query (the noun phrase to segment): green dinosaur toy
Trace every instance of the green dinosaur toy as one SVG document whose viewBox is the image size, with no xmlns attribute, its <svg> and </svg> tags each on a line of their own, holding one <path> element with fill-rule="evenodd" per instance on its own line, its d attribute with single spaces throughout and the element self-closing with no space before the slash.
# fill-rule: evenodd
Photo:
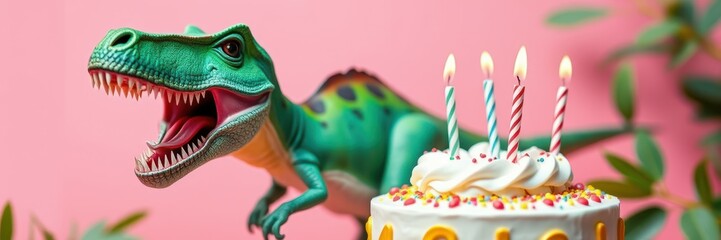
<svg viewBox="0 0 721 240">
<path fill-rule="evenodd" d="M 255 40 L 247 26 L 237 25 L 208 36 L 195 26 L 188 26 L 184 34 L 153 34 L 127 28 L 111 30 L 93 51 L 88 66 L 94 87 L 102 88 L 109 93 L 139 98 L 143 95 L 161 97 L 164 103 L 164 110 L 157 142 L 147 142 L 148 150 L 136 159 L 135 173 L 143 184 L 156 188 L 167 187 L 209 160 L 230 154 L 251 165 L 266 169 L 273 179 L 270 189 L 257 203 L 248 220 L 248 229 L 258 226 L 266 239 L 270 233 L 281 240 L 280 228 L 293 213 L 322 203 L 332 211 L 355 216 L 362 224 L 369 214 L 369 202 L 371 198 L 396 186 L 407 184 L 413 167 L 424 150 L 447 147 L 445 121 L 430 115 L 404 99 L 372 75 L 354 70 L 330 77 L 309 100 L 301 104 L 293 104 L 283 94 L 276 78 L 271 58 Z M 627 131 L 623 128 L 564 133 L 563 149 L 568 152 Z M 287 186 L 303 192 L 298 197 L 282 204 L 268 214 L 269 206 L 285 194 Z M 487 138 L 461 131 L 461 147 L 466 148 Z M 546 136 L 521 141 L 521 147 L 547 146 L 551 139 Z"/>
</svg>

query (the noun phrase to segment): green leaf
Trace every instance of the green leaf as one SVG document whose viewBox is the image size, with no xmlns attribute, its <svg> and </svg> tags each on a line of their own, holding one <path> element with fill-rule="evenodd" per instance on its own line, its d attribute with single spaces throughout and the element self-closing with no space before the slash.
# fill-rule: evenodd
<svg viewBox="0 0 721 240">
<path fill-rule="evenodd" d="M 721 219 L 721 197 L 717 197 L 712 203 L 712 207 L 713 211 L 717 218 Z"/>
<path fill-rule="evenodd" d="M 712 133 L 706 136 L 702 142 L 702 144 L 707 150 L 707 158 L 712 166 L 717 179 L 721 180 L 721 131 L 717 131 L 719 132 Z"/>
<path fill-rule="evenodd" d="M 694 173 L 694 181 L 696 189 L 696 192 L 699 198 L 702 202 L 707 204 L 711 204 L 713 198 L 707 172 L 707 160 L 703 159 L 705 160 L 700 161 L 696 167 Z"/>
<path fill-rule="evenodd" d="M 43 237 L 43 239 L 48 240 L 54 240 L 55 238 L 53 234 L 47 229 L 45 227 L 37 218 L 35 215 L 31 215 L 30 227 L 31 231 L 31 235 L 34 234 L 36 228 L 42 233 Z"/>
<path fill-rule="evenodd" d="M 45 240 L 53 240 L 55 239 L 53 235 L 53 234 L 46 230 L 43 231 L 43 236 Z"/>
<path fill-rule="evenodd" d="M 698 48 L 698 44 L 694 41 L 686 41 L 683 45 L 673 56 L 670 63 L 670 67 L 675 68 L 679 66 L 680 66 L 686 62 L 697 52 Z"/>
<path fill-rule="evenodd" d="M 114 233 L 121 232 L 127 228 L 128 227 L 136 223 L 146 217 L 146 212 L 140 211 L 142 212 L 137 212 L 125 217 L 126 218 L 119 220 L 116 224 L 109 228 L 108 232 L 110 233 Z"/>
<path fill-rule="evenodd" d="M 610 165 L 620 173 L 625 176 L 629 183 L 633 184 L 640 188 L 647 189 L 645 190 L 651 191 L 651 187 L 654 181 L 649 175 L 649 174 L 630 163 L 629 161 L 617 155 L 608 152 L 604 155 Z"/>
<path fill-rule="evenodd" d="M 636 40 L 636 45 L 646 45 L 658 42 L 660 40 L 669 37 L 674 34 L 678 32 L 682 25 L 679 21 L 673 19 L 669 19 L 655 25 L 649 27 L 640 33 Z"/>
<path fill-rule="evenodd" d="M 702 104 L 706 104 L 712 107 L 721 108 L 721 86 L 721 82 L 713 78 L 705 76 L 685 76 L 682 82 L 682 86 L 683 90 L 687 97 L 693 100 L 698 103 Z"/>
<path fill-rule="evenodd" d="M 667 216 L 666 210 L 658 206 L 651 206 L 635 213 L 625 220 L 625 235 L 626 239 L 652 239 L 662 228 L 665 223 Z"/>
<path fill-rule="evenodd" d="M 721 239 L 719 232 L 719 227 L 716 219 L 711 211 L 704 207 L 698 207 L 696 208 L 688 209 L 681 215 L 680 223 L 683 231 L 687 239 L 694 240 L 716 240 Z"/>
<path fill-rule="evenodd" d="M 664 173 L 664 165 L 663 158 L 655 142 L 647 131 L 637 131 L 635 141 L 636 154 L 641 163 L 641 167 L 652 176 L 654 180 L 658 180 L 662 178 Z"/>
<path fill-rule="evenodd" d="M 702 17 L 699 24 L 699 30 L 701 34 L 705 35 L 709 33 L 713 28 L 721 17 L 721 0 L 714 0 L 709 6 L 706 11 L 706 12 Z"/>
<path fill-rule="evenodd" d="M 608 10 L 604 8 L 590 7 L 574 7 L 560 10 L 553 13 L 546 19 L 546 22 L 551 25 L 562 26 L 571 26 L 589 22 L 600 18 L 607 15 Z"/>
<path fill-rule="evenodd" d="M 105 228 L 105 222 L 99 222 L 94 225 L 83 235 L 82 240 L 136 240 L 137 238 L 121 233 L 106 233 Z"/>
<path fill-rule="evenodd" d="M 4 207 L 3 209 L 2 216 L 0 219 L 0 240 L 10 240 L 12 239 L 13 231 L 13 218 L 12 207 L 10 202 L 7 202 Z"/>
<path fill-rule="evenodd" d="M 700 105 L 697 110 L 697 118 L 700 120 L 704 120 L 717 119 L 721 118 L 721 108 L 717 108 L 713 106 L 707 105 L 709 104 L 700 104 Z"/>
<path fill-rule="evenodd" d="M 702 145 L 707 146 L 714 146 L 721 145 L 721 131 L 717 131 L 706 136 L 704 138 L 702 141 Z"/>
<path fill-rule="evenodd" d="M 690 26 L 696 27 L 696 20 L 695 5 L 693 0 L 676 0 L 671 2 L 669 6 L 669 16 L 679 19 Z"/>
<path fill-rule="evenodd" d="M 717 118 L 721 118 L 721 94 L 717 94 L 721 91 L 721 82 L 713 78 L 705 76 L 696 76 L 693 75 L 689 76 L 684 76 L 682 83 L 682 87 L 684 92 L 687 97 L 697 104 L 697 114 L 700 119 Z"/>
<path fill-rule="evenodd" d="M 596 188 L 606 192 L 617 197 L 622 198 L 641 198 L 646 197 L 651 195 L 651 190 L 638 187 L 636 185 L 626 182 L 622 182 L 610 180 L 596 180 L 588 183 L 588 185 L 591 185 Z"/>
<path fill-rule="evenodd" d="M 631 122 L 634 114 L 634 77 L 633 68 L 630 64 L 626 63 L 626 64 L 621 65 L 615 74 L 614 78 L 613 87 L 613 95 L 617 110 L 621 113 L 624 118 L 626 122 Z"/>
<path fill-rule="evenodd" d="M 672 49 L 665 43 L 655 43 L 657 44 L 639 45 L 633 44 L 616 50 L 609 55 L 603 62 L 603 65 L 607 65 L 618 60 L 635 54 L 648 53 L 665 53 L 670 51 Z"/>
</svg>

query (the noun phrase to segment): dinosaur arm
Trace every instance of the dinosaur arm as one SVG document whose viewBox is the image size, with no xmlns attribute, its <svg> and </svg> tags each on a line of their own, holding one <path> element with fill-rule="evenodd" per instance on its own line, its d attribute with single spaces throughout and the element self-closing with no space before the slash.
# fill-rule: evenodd
<svg viewBox="0 0 721 240">
<path fill-rule="evenodd" d="M 260 198 L 251 212 L 247 222 L 248 231 L 252 233 L 253 226 L 261 227 L 261 219 L 267 214 L 270 205 L 271 205 L 283 196 L 284 196 L 287 191 L 287 187 L 281 185 L 273 180 L 272 185 L 268 191 Z"/>
<path fill-rule="evenodd" d="M 287 187 L 282 185 L 273 180 L 271 188 L 265 193 L 266 194 L 262 197 L 268 204 L 272 204 L 285 195 L 287 191 Z"/>
<path fill-rule="evenodd" d="M 284 235 L 280 233 L 280 227 L 287 221 L 289 216 L 295 212 L 307 209 L 317 205 L 326 200 L 328 195 L 326 184 L 322 177 L 320 169 L 320 164 L 316 156 L 309 152 L 304 150 L 296 150 L 293 152 L 294 166 L 295 171 L 308 189 L 296 198 L 282 204 L 270 214 L 262 220 L 263 235 L 267 238 L 268 234 L 271 233 L 278 239 L 283 239 Z"/>
</svg>

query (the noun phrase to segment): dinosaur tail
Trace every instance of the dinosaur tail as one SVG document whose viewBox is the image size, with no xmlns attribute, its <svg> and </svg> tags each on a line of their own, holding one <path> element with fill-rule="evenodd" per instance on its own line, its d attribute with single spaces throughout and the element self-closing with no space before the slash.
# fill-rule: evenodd
<svg viewBox="0 0 721 240">
<path fill-rule="evenodd" d="M 561 153 L 568 154 L 589 146 L 598 142 L 620 135 L 633 132 L 633 127 L 608 127 L 606 128 L 598 128 L 590 130 L 572 131 L 568 131 L 563 133 Z M 551 138 L 549 135 L 543 135 L 541 136 L 527 137 L 520 139 L 520 149 L 526 149 L 534 146 L 548 150 Z M 487 137 L 483 135 L 479 135 L 462 129 L 459 136 L 462 148 L 467 149 L 479 142 L 488 141 Z M 500 140 L 501 150 L 507 149 L 508 142 L 506 138 L 501 138 Z"/>
</svg>

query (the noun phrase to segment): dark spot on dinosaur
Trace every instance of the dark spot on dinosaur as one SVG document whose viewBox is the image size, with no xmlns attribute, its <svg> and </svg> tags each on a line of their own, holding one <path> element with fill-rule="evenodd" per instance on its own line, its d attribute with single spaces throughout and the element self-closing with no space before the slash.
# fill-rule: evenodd
<svg viewBox="0 0 721 240">
<path fill-rule="evenodd" d="M 382 110 L 384 113 L 384 114 L 388 115 L 392 114 L 391 113 L 390 109 L 386 106 L 384 106 Z"/>
<path fill-rule="evenodd" d="M 353 109 L 352 112 L 359 120 L 363 120 L 363 115 L 360 110 L 356 109 Z"/>
<path fill-rule="evenodd" d="M 323 114 L 321 113 L 325 112 L 325 105 L 323 101 L 319 99 L 315 98 L 313 98 L 308 104 L 309 108 L 314 112 L 318 114 Z"/>
<path fill-rule="evenodd" d="M 283 100 L 285 101 L 281 101 L 281 106 L 283 109 L 287 109 L 287 101 Z"/>
<path fill-rule="evenodd" d="M 320 122 L 321 127 L 325 129 L 327 129 L 328 125 L 326 122 Z"/>
<path fill-rule="evenodd" d="M 337 89 L 337 94 L 342 98 L 348 101 L 355 101 L 356 99 L 356 94 L 350 86 L 342 86 Z"/>
<path fill-rule="evenodd" d="M 382 99 L 385 97 L 383 93 L 379 87 L 376 84 L 372 83 L 366 83 L 366 86 L 369 91 L 375 96 L 380 99 Z"/>
</svg>

